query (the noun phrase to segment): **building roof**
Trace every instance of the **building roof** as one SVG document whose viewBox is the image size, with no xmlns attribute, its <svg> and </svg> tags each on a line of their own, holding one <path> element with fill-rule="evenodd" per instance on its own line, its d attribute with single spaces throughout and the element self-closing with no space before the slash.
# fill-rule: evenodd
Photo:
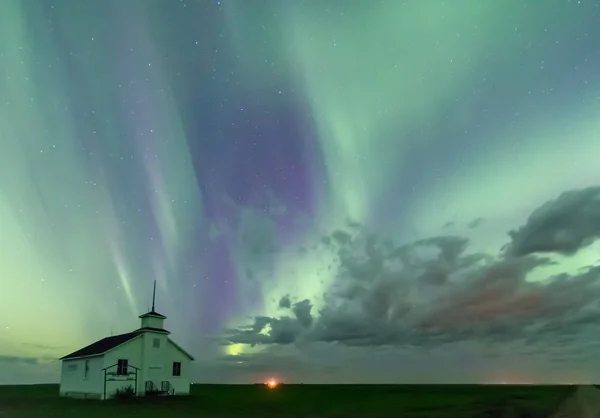
<svg viewBox="0 0 600 418">
<path fill-rule="evenodd" d="M 132 340 L 140 335 L 145 331 L 154 331 L 169 334 L 171 333 L 169 331 L 162 329 L 145 327 L 147 328 L 141 328 L 135 331 L 128 333 L 104 338 L 59 359 L 60 360 L 67 360 L 76 358 L 97 356 L 102 355 L 108 351 L 127 342 Z M 169 338 L 168 341 L 176 348 L 193 361 L 194 357 Z"/>
<path fill-rule="evenodd" d="M 143 327 L 132 332 L 104 338 L 59 359 L 60 360 L 64 360 L 73 358 L 86 357 L 101 355 L 114 348 L 137 337 L 146 331 L 157 332 L 169 335 L 169 331 L 164 329 L 151 327 Z M 184 353 L 189 356 L 185 351 Z"/>
<path fill-rule="evenodd" d="M 141 332 L 132 332 L 104 338 L 65 356 L 59 359 L 64 360 L 73 358 L 94 356 L 103 354 L 112 349 L 141 335 Z"/>
<path fill-rule="evenodd" d="M 146 331 L 158 332 L 161 333 L 166 334 L 170 334 L 170 331 L 167 330 L 163 328 L 147 327 L 142 327 L 132 332 L 136 333 L 140 333 Z"/>
<path fill-rule="evenodd" d="M 163 315 L 154 311 L 154 309 L 152 309 L 152 310 L 144 314 L 139 316 L 139 318 L 149 317 L 150 316 L 163 319 L 166 319 L 166 316 Z"/>
</svg>

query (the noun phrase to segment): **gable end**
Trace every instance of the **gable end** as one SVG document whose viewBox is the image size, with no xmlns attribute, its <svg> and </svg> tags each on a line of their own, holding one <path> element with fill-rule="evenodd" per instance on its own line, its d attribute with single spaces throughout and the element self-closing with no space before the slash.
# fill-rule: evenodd
<svg viewBox="0 0 600 418">
<path fill-rule="evenodd" d="M 173 341 L 172 339 L 168 338 L 168 341 L 177 349 L 186 356 L 192 361 L 195 361 L 194 357 Z"/>
</svg>

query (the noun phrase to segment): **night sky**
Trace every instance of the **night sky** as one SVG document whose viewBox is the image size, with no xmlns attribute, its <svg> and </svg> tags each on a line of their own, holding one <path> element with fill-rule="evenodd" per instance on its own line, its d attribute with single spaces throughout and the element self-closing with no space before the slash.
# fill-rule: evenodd
<svg viewBox="0 0 600 418">
<path fill-rule="evenodd" d="M 176 341 L 195 356 L 195 382 L 255 382 L 273 376 L 288 382 L 598 382 L 600 366 L 600 0 L 409 1 L 315 0 L 126 0 L 0 1 L 0 383 L 58 381 L 58 358 L 103 337 L 136 329 L 150 302 L 153 280 L 157 281 L 157 310 L 168 317 L 165 324 Z"/>
</svg>

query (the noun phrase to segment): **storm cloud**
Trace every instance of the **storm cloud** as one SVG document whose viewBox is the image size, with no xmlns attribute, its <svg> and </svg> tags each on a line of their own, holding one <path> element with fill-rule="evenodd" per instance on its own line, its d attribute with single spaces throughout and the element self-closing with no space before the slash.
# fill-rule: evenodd
<svg viewBox="0 0 600 418">
<path fill-rule="evenodd" d="M 564 192 L 557 198 L 546 203 L 534 211 L 524 225 L 516 230 L 508 232 L 512 240 L 507 247 L 508 254 L 519 256 L 536 253 L 558 253 L 566 255 L 572 255 L 582 248 L 588 246 L 600 237 L 600 187 L 591 187 L 584 189 Z"/>
<path fill-rule="evenodd" d="M 524 226 L 509 233 L 511 240 L 504 251 L 497 255 L 469 252 L 469 239 L 458 236 L 437 236 L 402 245 L 395 245 L 388 239 L 360 230 L 345 231 L 337 230 L 322 239 L 321 243 L 329 248 L 335 246 L 338 264 L 336 280 L 323 296 L 324 303 L 313 316 L 311 300 L 292 303 L 293 297 L 283 296 L 279 303 L 280 308 L 288 310 L 290 314 L 279 317 L 257 317 L 251 326 L 230 330 L 226 336 L 228 343 L 289 345 L 298 342 L 326 342 L 349 346 L 434 347 L 442 344 L 466 342 L 493 343 L 521 342 L 530 346 L 549 344 L 564 345 L 580 337 L 584 331 L 597 326 L 600 319 L 600 266 L 589 266 L 574 274 L 558 274 L 541 281 L 529 281 L 528 276 L 537 269 L 557 265 L 546 253 L 573 254 L 600 234 L 600 200 L 599 188 L 567 192 L 534 211 Z"/>
</svg>

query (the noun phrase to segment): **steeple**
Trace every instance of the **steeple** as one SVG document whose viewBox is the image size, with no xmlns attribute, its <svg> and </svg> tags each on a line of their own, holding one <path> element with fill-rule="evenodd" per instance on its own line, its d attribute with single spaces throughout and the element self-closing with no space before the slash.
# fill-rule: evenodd
<svg viewBox="0 0 600 418">
<path fill-rule="evenodd" d="M 167 317 L 155 311 L 156 293 L 156 281 L 154 281 L 152 301 L 152 307 L 150 311 L 138 317 L 141 319 L 141 328 L 143 329 L 160 330 L 168 332 L 169 331 L 164 330 L 164 321 Z"/>
<path fill-rule="evenodd" d="M 156 280 L 154 281 L 153 292 L 152 303 L 152 307 L 151 311 L 154 312 L 155 310 L 155 305 L 156 287 Z"/>
</svg>

